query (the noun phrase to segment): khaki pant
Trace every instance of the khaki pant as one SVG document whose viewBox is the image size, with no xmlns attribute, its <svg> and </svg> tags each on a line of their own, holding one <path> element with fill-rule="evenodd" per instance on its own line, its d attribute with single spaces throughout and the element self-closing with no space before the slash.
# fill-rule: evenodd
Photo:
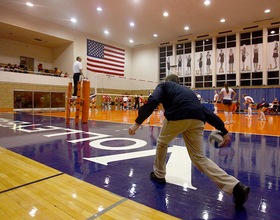
<svg viewBox="0 0 280 220">
<path fill-rule="evenodd" d="M 204 124 L 202 121 L 194 119 L 187 119 L 175 121 L 168 121 L 165 119 L 159 136 L 157 140 L 157 146 L 156 155 L 154 163 L 154 171 L 155 175 L 159 178 L 165 178 L 166 172 L 166 168 L 167 148 L 170 142 L 177 136 L 181 133 L 184 139 L 185 144 L 192 162 L 198 169 L 209 177 L 221 190 L 225 191 L 228 195 L 232 194 L 234 186 L 239 182 L 236 178 L 228 174 L 218 166 L 211 160 L 203 155 L 202 147 L 203 145 L 203 138 Z"/>
</svg>

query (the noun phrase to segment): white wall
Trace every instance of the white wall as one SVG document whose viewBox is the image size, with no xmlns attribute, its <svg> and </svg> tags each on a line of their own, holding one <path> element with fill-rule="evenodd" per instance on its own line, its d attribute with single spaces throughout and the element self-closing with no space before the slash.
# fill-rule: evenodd
<svg viewBox="0 0 280 220">
<path fill-rule="evenodd" d="M 20 42 L 6 39 L 0 38 L 0 63 L 11 63 L 12 65 L 16 64 L 19 65 L 20 63 L 20 56 L 31 57 L 29 58 L 34 58 L 34 70 L 37 71 L 37 67 L 39 63 L 39 62 L 43 63 L 43 68 L 49 69 L 53 69 L 52 62 L 52 49 L 48 48 Z"/>
<path fill-rule="evenodd" d="M 47 76 L 31 74 L 17 73 L 12 72 L 8 72 L 0 71 L 0 80 L 1 82 L 20 83 L 25 83 L 39 85 L 61 86 L 68 86 L 69 80 L 69 78 L 58 77 L 52 76 Z M 37 89 L 40 90 L 40 88 Z"/>
<path fill-rule="evenodd" d="M 159 50 L 157 46 L 148 46 L 146 47 L 134 48 L 133 51 L 132 68 L 133 78 L 145 79 L 147 80 L 158 81 L 159 77 Z"/>
<path fill-rule="evenodd" d="M 72 44 L 68 44 L 57 47 L 52 50 L 52 54 L 53 68 L 57 67 L 59 70 L 65 73 L 66 72 L 71 75 L 72 75 L 72 61 L 74 50 L 74 43 L 70 43 Z"/>
</svg>

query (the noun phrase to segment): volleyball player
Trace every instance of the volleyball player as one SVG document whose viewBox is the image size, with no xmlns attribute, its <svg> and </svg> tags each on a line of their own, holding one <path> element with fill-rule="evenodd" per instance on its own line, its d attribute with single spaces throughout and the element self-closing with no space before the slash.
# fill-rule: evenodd
<svg viewBox="0 0 280 220">
<path fill-rule="evenodd" d="M 220 92 L 219 95 L 221 98 L 223 102 L 224 109 L 224 113 L 226 118 L 226 122 L 223 122 L 226 124 L 233 123 L 232 116 L 232 100 L 235 99 L 236 95 L 235 91 L 233 89 L 229 88 L 228 83 L 226 83 L 225 82 L 224 87 Z M 231 98 L 231 97 L 233 93 L 233 98 Z M 223 93 L 223 97 L 222 95 Z M 230 121 L 229 119 L 230 117 Z"/>
<path fill-rule="evenodd" d="M 244 98 L 245 102 L 243 103 L 245 107 L 247 103 L 248 105 L 249 103 L 248 108 L 248 114 L 245 116 L 251 117 L 252 115 L 252 108 L 254 105 L 254 101 L 252 97 L 248 96 L 245 94 L 242 95 L 242 97 Z"/>
</svg>

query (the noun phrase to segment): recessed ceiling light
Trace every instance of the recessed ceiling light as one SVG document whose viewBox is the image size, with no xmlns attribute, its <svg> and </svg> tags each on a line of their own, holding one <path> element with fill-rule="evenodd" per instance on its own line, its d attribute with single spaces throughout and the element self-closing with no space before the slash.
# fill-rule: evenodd
<svg viewBox="0 0 280 220">
<path fill-rule="evenodd" d="M 209 2 L 211 1 L 208 0 L 204 1 L 205 6 L 206 5 L 209 5 L 211 3 Z"/>
<path fill-rule="evenodd" d="M 225 19 L 221 19 L 220 22 L 225 22 Z"/>
<path fill-rule="evenodd" d="M 33 5 L 33 4 L 29 2 L 27 3 L 26 4 L 26 5 L 32 7 Z"/>
<path fill-rule="evenodd" d="M 163 14 L 164 16 L 168 16 L 169 15 L 168 12 L 164 12 Z"/>
<path fill-rule="evenodd" d="M 75 18 L 72 18 L 71 20 L 74 24 L 77 20 Z"/>
<path fill-rule="evenodd" d="M 105 30 L 104 32 L 105 34 L 109 34 L 109 31 Z"/>
<path fill-rule="evenodd" d="M 130 43 L 133 43 L 133 40 L 129 40 Z"/>
<path fill-rule="evenodd" d="M 103 8 L 99 7 L 98 6 L 97 11 L 102 11 L 102 9 Z"/>
<path fill-rule="evenodd" d="M 130 26 L 134 26 L 135 25 L 132 21 L 130 24 Z"/>
<path fill-rule="evenodd" d="M 263 12 L 268 13 L 270 12 L 270 9 L 267 9 Z"/>
<path fill-rule="evenodd" d="M 155 34 L 152 36 L 156 37 L 159 35 Z"/>
<path fill-rule="evenodd" d="M 187 26 L 183 29 L 188 30 L 189 30 L 189 27 Z"/>
</svg>

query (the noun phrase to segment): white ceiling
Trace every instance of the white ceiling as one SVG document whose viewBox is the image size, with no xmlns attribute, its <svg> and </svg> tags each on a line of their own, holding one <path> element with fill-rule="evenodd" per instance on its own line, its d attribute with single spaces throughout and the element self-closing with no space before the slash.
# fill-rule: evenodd
<svg viewBox="0 0 280 220">
<path fill-rule="evenodd" d="M 59 25 L 77 30 L 122 45 L 133 47 L 141 45 L 158 44 L 175 40 L 184 39 L 193 36 L 225 31 L 240 28 L 251 26 L 260 25 L 265 22 L 269 24 L 280 21 L 280 0 L 210 0 L 211 2 L 209 6 L 204 5 L 204 0 L 0 0 L 0 7 L 6 8 L 54 23 Z M 17 37 L 9 32 L 10 25 L 0 24 L 0 36 L 8 38 Z M 36 32 L 32 33 L 27 31 L 20 33 L 19 34 L 28 34 L 22 41 L 34 41 L 34 38 L 40 38 Z M 27 1 L 34 3 L 33 7 L 26 6 Z M 269 13 L 263 13 L 268 7 L 272 11 Z M 169 13 L 168 17 L 162 16 L 165 11 Z M 136 26 L 130 27 L 129 22 L 134 22 Z M 103 10 L 100 12 L 95 9 L 101 6 Z M 75 18 L 77 22 L 72 24 L 71 18 Z M 108 30 L 111 34 L 105 35 L 104 30 Z M 190 30 L 184 30 L 184 26 L 189 26 Z M 226 21 L 223 23 L 219 22 L 223 17 Z M 62 40 L 59 44 L 68 43 Z M 159 36 L 157 38 L 153 37 L 155 33 Z M 133 39 L 133 43 L 128 42 Z M 55 40 L 50 38 L 49 41 Z"/>
</svg>

